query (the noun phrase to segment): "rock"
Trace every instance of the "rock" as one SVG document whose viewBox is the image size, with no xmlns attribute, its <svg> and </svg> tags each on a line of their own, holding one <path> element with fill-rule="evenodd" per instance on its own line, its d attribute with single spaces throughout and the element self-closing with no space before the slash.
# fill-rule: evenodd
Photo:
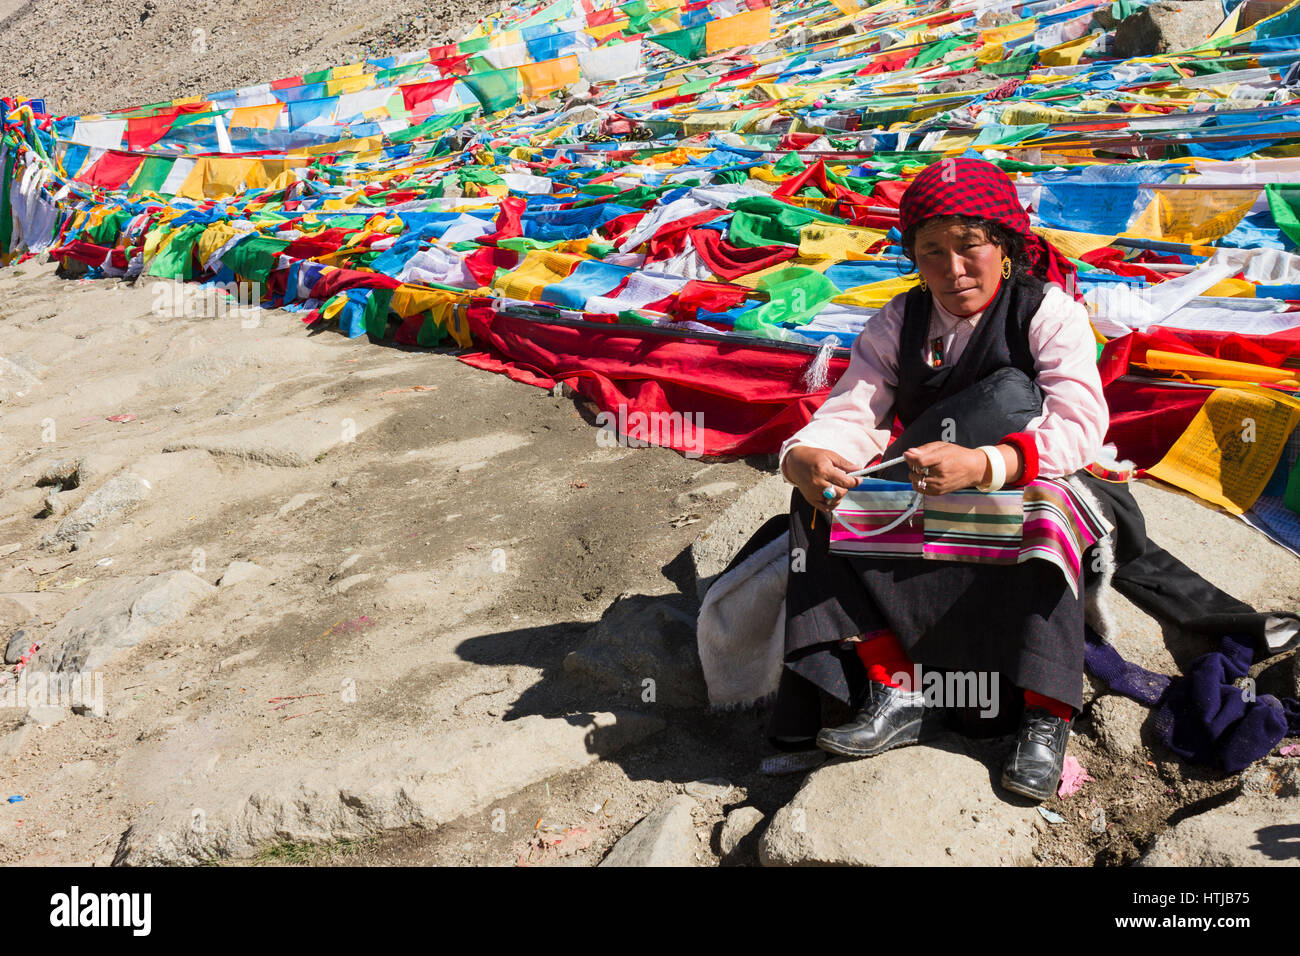
<svg viewBox="0 0 1300 956">
<path fill-rule="evenodd" d="M 61 671 L 99 670 L 118 651 L 135 645 L 161 628 L 174 624 L 187 614 L 195 604 L 216 591 L 214 587 L 186 569 L 145 577 L 128 577 L 107 583 L 94 592 L 83 605 L 64 616 L 50 632 L 44 643 L 50 650 L 53 670 Z"/>
<path fill-rule="evenodd" d="M 259 581 L 270 577 L 270 572 L 255 563 L 242 561 L 231 561 L 217 584 L 222 587 L 228 587 L 248 581 Z"/>
<path fill-rule="evenodd" d="M 80 534 L 91 531 L 110 518 L 128 513 L 136 508 L 152 490 L 148 481 L 136 474 L 128 472 L 112 478 L 85 499 L 80 506 L 63 520 L 56 529 L 41 538 L 40 547 L 47 548 L 72 541 Z"/>
<path fill-rule="evenodd" d="M 0 386 L 9 391 L 25 393 L 41 384 L 40 380 L 20 365 L 0 356 Z"/>
<path fill-rule="evenodd" d="M 1156 0 L 1158 1 L 1127 17 L 1115 28 L 1114 55 L 1124 58 L 1182 51 L 1201 43 L 1218 27 L 1224 17 L 1222 5 L 1216 0 Z"/>
<path fill-rule="evenodd" d="M 331 581 L 343 576 L 344 572 L 348 570 L 358 562 L 362 555 L 359 553 L 355 553 L 342 561 L 334 573 L 330 577 Z"/>
<path fill-rule="evenodd" d="M 1002 82 L 1003 78 L 980 72 L 969 74 L 963 74 L 943 80 L 935 86 L 935 92 L 945 94 L 963 92 L 979 89 L 992 89 Z"/>
<path fill-rule="evenodd" d="M 71 711 L 67 708 L 55 705 L 30 706 L 27 715 L 27 721 L 35 725 L 56 725 L 71 715 Z"/>
<path fill-rule="evenodd" d="M 650 702 L 670 707 L 696 707 L 706 702 L 706 691 L 696 648 L 693 606 L 678 594 L 657 596 L 622 595 L 610 607 L 600 621 L 590 628 L 564 660 L 565 673 L 589 680 L 604 688 L 617 691 L 629 701 Z M 653 689 L 653 701 L 646 697 Z"/>
<path fill-rule="evenodd" d="M 733 491 L 740 486 L 734 482 L 716 482 L 695 488 L 678 495 L 674 500 L 674 506 L 683 507 L 703 501 L 721 497 Z"/>
<path fill-rule="evenodd" d="M 342 594 L 359 584 L 371 579 L 374 575 L 367 573 L 359 573 L 344 578 L 336 583 L 331 589 L 332 592 Z"/>
<path fill-rule="evenodd" d="M 691 546 L 690 550 L 697 581 L 697 593 L 701 601 L 707 588 L 764 522 L 777 515 L 788 514 L 793 488 L 779 474 L 764 479 L 742 495 L 705 529 Z"/>
<path fill-rule="evenodd" d="M 277 513 L 277 517 L 283 517 L 303 507 L 307 504 L 322 496 L 317 493 L 299 493 L 290 498 L 287 502 L 278 509 Z"/>
<path fill-rule="evenodd" d="M 777 812 L 760 841 L 760 858 L 763 865 L 984 866 L 1029 863 L 1035 843 L 1034 808 L 1026 801 L 1000 791 L 994 782 L 1000 778 L 1000 761 L 978 756 L 965 739 L 947 734 L 928 745 L 899 748 L 868 759 L 834 761 L 812 772 L 791 803 Z"/>
<path fill-rule="evenodd" d="M 983 29 L 988 29 L 1008 25 L 1022 19 L 1018 14 L 1010 11 L 984 11 L 977 20 L 977 26 Z"/>
<path fill-rule="evenodd" d="M 4 663 L 9 665 L 17 664 L 30 645 L 25 629 L 18 629 L 9 639 L 4 654 Z"/>
<path fill-rule="evenodd" d="M 0 738 L 0 757 L 18 757 L 32 729 L 32 725 L 25 723 Z"/>
<path fill-rule="evenodd" d="M 755 856 L 757 852 L 757 828 L 763 820 L 763 813 L 754 807 L 740 807 L 727 814 L 720 837 L 720 849 L 724 862 L 732 862 L 740 858 Z"/>
<path fill-rule="evenodd" d="M 159 799 L 135 815 L 114 857 L 119 865 L 163 865 L 192 864 L 216 858 L 248 858 L 273 841 L 327 842 L 405 826 L 435 827 L 472 814 L 485 813 L 494 802 L 548 778 L 580 769 L 664 728 L 664 721 L 646 714 L 597 712 L 552 719 L 534 715 L 502 723 L 413 735 L 350 754 L 339 765 L 311 770 L 294 782 L 283 763 L 241 783 L 246 796 L 220 810 L 205 795 L 178 791 L 171 799 L 161 799 L 166 784 L 158 777 Z M 192 827 L 192 810 L 196 803 L 208 810 L 201 832 Z M 160 764 L 146 763 L 135 768 L 144 780 Z"/>
<path fill-rule="evenodd" d="M 44 515 L 47 517 L 56 517 L 62 514 L 66 511 L 68 506 L 62 495 L 58 493 L 54 493 L 45 497 L 44 502 Z"/>
<path fill-rule="evenodd" d="M 201 434 L 165 444 L 162 452 L 171 453 L 193 449 L 204 450 L 215 456 L 224 456 L 279 467 L 308 467 L 339 446 L 349 443 L 389 414 L 365 411 L 349 414 L 341 407 L 327 418 L 317 411 L 307 411 L 288 416 L 274 423 L 224 435 Z"/>
<path fill-rule="evenodd" d="M 684 791 L 698 801 L 704 802 L 715 799 L 721 800 L 730 793 L 733 788 L 731 783 L 721 778 L 709 778 L 688 782 L 684 787 Z"/>
<path fill-rule="evenodd" d="M 1145 753 L 1142 729 L 1152 711 L 1138 702 L 1116 694 L 1106 694 L 1093 701 L 1091 713 L 1092 725 L 1099 742 L 1111 755 L 1122 758 L 1136 758 Z"/>
<path fill-rule="evenodd" d="M 74 537 L 70 549 L 72 551 L 83 551 L 89 549 L 95 538 L 88 532 L 81 532 Z"/>
<path fill-rule="evenodd" d="M 17 543 L 12 543 L 8 544 L 0 545 L 0 557 L 9 555 L 17 552 L 21 549 L 21 545 Z"/>
<path fill-rule="evenodd" d="M 617 842 L 599 866 L 604 867 L 639 867 L 694 866 L 696 853 L 699 847 L 691 812 L 696 803 L 691 797 L 679 795 L 664 802 L 644 818 Z"/>
<path fill-rule="evenodd" d="M 74 781 L 84 781 L 94 776 L 98 766 L 94 760 L 88 759 L 83 759 L 64 764 L 60 768 L 59 775 Z"/>
<path fill-rule="evenodd" d="M 84 481 L 87 476 L 83 470 L 85 466 L 85 457 L 58 459 L 44 465 L 36 482 L 37 487 L 52 486 L 60 486 L 65 490 L 75 489 Z"/>
<path fill-rule="evenodd" d="M 1159 835 L 1149 850 L 1135 865 L 1145 867 L 1170 866 L 1300 866 L 1300 841 L 1296 840 L 1297 822 L 1300 818 L 1300 767 L 1293 758 L 1275 758 L 1243 772 L 1236 797 L 1229 803 L 1185 819 Z"/>
</svg>

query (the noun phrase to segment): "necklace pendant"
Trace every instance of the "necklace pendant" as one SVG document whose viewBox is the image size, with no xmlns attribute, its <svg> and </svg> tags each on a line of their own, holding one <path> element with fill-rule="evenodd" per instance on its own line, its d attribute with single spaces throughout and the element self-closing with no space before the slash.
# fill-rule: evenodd
<svg viewBox="0 0 1300 956">
<path fill-rule="evenodd" d="M 944 360 L 944 342 L 942 337 L 934 337 L 930 343 L 930 363 L 932 367 L 939 368 L 943 366 Z"/>
</svg>

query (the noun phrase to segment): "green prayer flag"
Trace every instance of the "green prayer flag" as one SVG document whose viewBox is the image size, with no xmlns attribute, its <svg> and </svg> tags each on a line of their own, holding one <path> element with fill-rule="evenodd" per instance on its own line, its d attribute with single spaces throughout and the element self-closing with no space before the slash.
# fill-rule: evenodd
<svg viewBox="0 0 1300 956">
<path fill-rule="evenodd" d="M 932 43 L 922 49 L 910 62 L 909 68 L 914 68 L 933 61 L 939 60 L 948 53 L 963 45 L 964 40 L 957 38 L 949 38 Z"/>
<path fill-rule="evenodd" d="M 813 210 L 790 205 L 768 196 L 752 196 L 742 198 L 730 206 L 734 213 L 728 231 L 728 240 L 736 246 L 750 247 L 780 244 L 798 246 L 801 227 L 813 222 L 845 223 L 843 219 L 823 214 Z"/>
<path fill-rule="evenodd" d="M 824 304 L 839 293 L 838 287 L 821 273 L 809 268 L 796 266 L 783 269 L 758 281 L 757 289 L 768 293 L 769 302 L 744 314 L 737 321 L 737 327 L 741 327 L 741 320 L 746 320 L 746 327 L 751 327 L 749 323 L 802 325 L 812 320 Z"/>
<path fill-rule="evenodd" d="M 6 144 L 0 152 L 0 164 L 3 164 L 3 182 L 0 186 L 0 253 L 8 253 L 12 238 L 12 216 L 10 196 L 12 177 L 12 161 L 13 152 L 6 139 Z"/>
<path fill-rule="evenodd" d="M 382 339 L 386 336 L 388 328 L 388 314 L 393 292 L 392 289 L 377 288 L 373 290 L 368 297 L 363 315 L 366 331 L 376 339 Z"/>
<path fill-rule="evenodd" d="M 1300 459 L 1298 459 L 1289 476 L 1283 499 L 1284 506 L 1293 512 L 1300 514 Z"/>
<path fill-rule="evenodd" d="M 221 262 L 243 278 L 263 284 L 277 264 L 280 253 L 289 245 L 289 240 L 280 239 L 259 235 L 252 235 L 223 254 Z"/>
<path fill-rule="evenodd" d="M 518 69 L 508 68 L 468 74 L 461 79 L 471 90 L 482 106 L 484 113 L 491 114 L 502 110 L 511 109 L 519 102 L 520 83 Z"/>
<path fill-rule="evenodd" d="M 193 277 L 193 250 L 199 238 L 207 227 L 205 223 L 192 223 L 174 230 L 172 240 L 155 256 L 150 265 L 149 274 L 156 277 L 178 279 L 189 282 Z"/>
<path fill-rule="evenodd" d="M 704 57 L 706 48 L 706 24 L 701 24 L 696 26 L 649 36 L 645 38 L 689 61 L 697 60 Z"/>
<path fill-rule="evenodd" d="M 1300 216 L 1296 215 L 1300 207 L 1300 184 L 1282 184 L 1267 184 L 1264 191 L 1276 225 L 1294 242 L 1300 245 Z"/>
<path fill-rule="evenodd" d="M 163 184 L 173 168 L 175 160 L 171 157 L 155 156 L 148 156 L 140 168 L 131 186 L 132 193 L 137 194 L 148 191 L 159 192 Z"/>
<path fill-rule="evenodd" d="M 430 310 L 425 310 L 424 315 L 424 321 L 416 336 L 417 344 L 423 347 L 435 347 L 446 338 L 448 333 L 444 325 L 436 320 Z"/>
</svg>

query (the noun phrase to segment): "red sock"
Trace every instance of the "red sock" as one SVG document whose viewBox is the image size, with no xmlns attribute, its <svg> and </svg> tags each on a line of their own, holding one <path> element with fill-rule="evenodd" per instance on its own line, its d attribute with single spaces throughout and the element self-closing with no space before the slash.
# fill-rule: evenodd
<svg viewBox="0 0 1300 956">
<path fill-rule="evenodd" d="M 867 672 L 869 680 L 892 687 L 902 687 L 892 676 L 899 673 L 913 674 L 913 663 L 904 650 L 892 630 L 886 630 L 855 644 L 856 651 Z"/>
<path fill-rule="evenodd" d="M 1026 690 L 1024 694 L 1024 700 L 1026 707 L 1039 707 L 1047 711 L 1054 716 L 1067 721 L 1071 721 L 1073 714 L 1073 708 L 1068 705 L 1049 697 L 1044 696 L 1032 691 Z"/>
</svg>

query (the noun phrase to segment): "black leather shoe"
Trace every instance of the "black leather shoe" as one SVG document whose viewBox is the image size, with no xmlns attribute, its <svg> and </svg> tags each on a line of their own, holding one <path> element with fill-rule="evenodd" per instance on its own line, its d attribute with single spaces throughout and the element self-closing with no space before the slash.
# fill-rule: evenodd
<svg viewBox="0 0 1300 956">
<path fill-rule="evenodd" d="M 1038 801 L 1046 800 L 1055 793 L 1061 778 L 1068 741 L 1070 722 L 1055 716 L 1040 708 L 1026 708 L 1011 752 L 1004 766 L 1001 786 L 1010 791 Z"/>
<path fill-rule="evenodd" d="M 826 751 L 839 755 L 857 757 L 873 756 L 889 749 L 919 742 L 932 725 L 931 716 L 923 702 L 923 694 L 918 691 L 909 692 L 873 681 L 869 683 L 865 702 L 853 720 L 839 727 L 822 729 L 816 737 L 817 746 Z"/>
</svg>

